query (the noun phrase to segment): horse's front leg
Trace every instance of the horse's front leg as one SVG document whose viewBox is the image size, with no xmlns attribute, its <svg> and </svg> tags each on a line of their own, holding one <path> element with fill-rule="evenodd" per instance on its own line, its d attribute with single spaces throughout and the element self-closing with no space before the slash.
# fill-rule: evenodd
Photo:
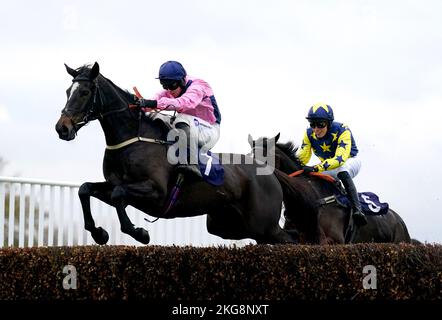
<svg viewBox="0 0 442 320">
<path fill-rule="evenodd" d="M 164 196 L 165 192 L 157 191 L 159 190 L 158 185 L 156 188 L 151 180 L 142 182 L 117 186 L 114 188 L 111 196 L 112 202 L 116 209 L 120 223 L 122 232 L 128 234 L 138 241 L 144 244 L 149 244 L 150 238 L 148 231 L 140 227 L 136 228 L 127 215 L 125 208 L 128 204 L 141 201 L 146 203 L 150 202 L 157 203 Z"/>
<path fill-rule="evenodd" d="M 78 193 L 81 203 L 83 211 L 85 225 L 85 229 L 90 231 L 93 238 L 96 243 L 101 245 L 106 244 L 109 239 L 108 233 L 101 227 L 96 228 L 95 223 L 91 213 L 90 201 L 90 197 L 92 196 L 112 206 L 111 198 L 112 190 L 115 187 L 107 182 L 95 183 L 88 182 L 81 185 Z"/>
</svg>

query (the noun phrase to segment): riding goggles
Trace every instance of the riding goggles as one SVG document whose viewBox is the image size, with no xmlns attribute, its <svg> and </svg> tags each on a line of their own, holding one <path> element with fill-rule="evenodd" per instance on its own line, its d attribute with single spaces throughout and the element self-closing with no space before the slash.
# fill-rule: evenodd
<svg viewBox="0 0 442 320">
<path fill-rule="evenodd" d="M 179 82 L 175 80 L 171 80 L 164 79 L 160 80 L 160 83 L 165 90 L 174 90 L 178 88 L 179 84 Z"/>
<path fill-rule="evenodd" d="M 310 127 L 312 128 L 316 128 L 314 127 L 321 129 L 326 127 L 327 126 L 327 122 L 325 121 L 321 121 L 319 122 L 310 122 Z"/>
</svg>

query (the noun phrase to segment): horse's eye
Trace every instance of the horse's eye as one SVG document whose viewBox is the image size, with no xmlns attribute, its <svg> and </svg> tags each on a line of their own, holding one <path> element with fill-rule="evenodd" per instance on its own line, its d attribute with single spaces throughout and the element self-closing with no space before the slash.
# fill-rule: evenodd
<svg viewBox="0 0 442 320">
<path fill-rule="evenodd" d="M 86 96 L 91 92 L 88 90 L 83 90 L 80 92 L 80 96 L 82 97 Z"/>
</svg>

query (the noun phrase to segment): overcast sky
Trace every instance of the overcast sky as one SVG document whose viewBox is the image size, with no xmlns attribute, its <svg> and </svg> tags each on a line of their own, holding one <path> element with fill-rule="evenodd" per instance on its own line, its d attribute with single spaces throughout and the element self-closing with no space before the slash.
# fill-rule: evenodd
<svg viewBox="0 0 442 320">
<path fill-rule="evenodd" d="M 9 161 L 2 174 L 26 177 L 78 182 L 103 180 L 101 166 L 105 144 L 99 123 L 93 123 L 82 129 L 74 141 L 66 142 L 58 139 L 54 126 L 66 101 L 65 90 L 71 85 L 71 77 L 66 73 L 63 63 L 75 68 L 87 63 L 99 62 L 102 74 L 124 89 L 131 89 L 135 84 L 144 96 L 149 97 L 161 88 L 156 78 L 160 64 L 168 60 L 180 60 L 190 75 L 203 78 L 211 84 L 222 113 L 221 139 L 213 151 L 248 153 L 247 135 L 272 136 L 281 131 L 281 141 L 293 140 L 299 145 L 307 124 L 305 117 L 310 106 L 320 100 L 334 107 L 336 120 L 350 125 L 359 149 L 363 167 L 355 181 L 359 191 L 373 191 L 402 216 L 412 236 L 422 241 L 442 243 L 441 168 L 442 141 L 439 124 L 442 106 L 442 1 L 435 0 L 397 1 L 255 1 L 228 0 L 148 1 L 1 1 L 0 8 L 0 156 Z"/>
</svg>

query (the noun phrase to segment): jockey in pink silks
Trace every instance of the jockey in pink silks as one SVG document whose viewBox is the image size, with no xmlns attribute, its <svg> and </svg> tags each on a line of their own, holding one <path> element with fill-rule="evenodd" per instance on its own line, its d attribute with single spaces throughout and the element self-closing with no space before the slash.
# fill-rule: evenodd
<svg viewBox="0 0 442 320">
<path fill-rule="evenodd" d="M 159 68 L 159 79 L 163 89 L 155 95 L 152 100 L 144 99 L 139 100 L 140 107 L 162 110 L 174 111 L 178 112 L 173 123 L 174 128 L 183 130 L 187 138 L 188 156 L 185 165 L 186 169 L 200 175 L 198 167 L 190 164 L 197 164 L 196 146 L 202 150 L 207 151 L 211 149 L 219 139 L 220 131 L 221 115 L 211 87 L 206 81 L 188 76 L 183 66 L 178 61 L 167 61 Z"/>
</svg>

